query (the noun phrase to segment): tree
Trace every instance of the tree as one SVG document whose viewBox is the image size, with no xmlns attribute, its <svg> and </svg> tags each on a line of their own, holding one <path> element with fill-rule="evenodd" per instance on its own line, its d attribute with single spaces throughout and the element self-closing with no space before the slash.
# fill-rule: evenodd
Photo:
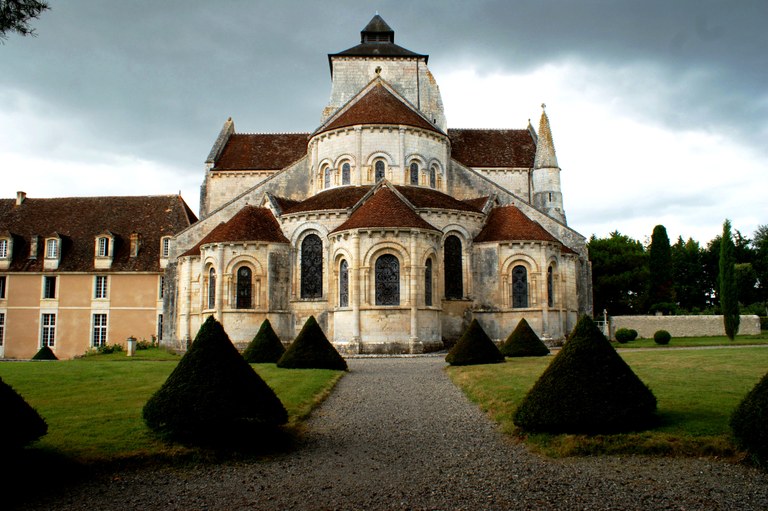
<svg viewBox="0 0 768 511">
<path fill-rule="evenodd" d="M 347 363 L 329 341 L 314 317 L 310 316 L 297 336 L 277 362 L 277 367 L 292 369 L 320 369 L 347 370 Z"/>
<path fill-rule="evenodd" d="M 645 300 L 645 292 L 647 287 L 648 267 L 647 254 L 640 242 L 614 231 L 606 238 L 591 237 L 588 245 L 593 277 L 594 310 L 599 313 L 606 309 L 611 315 L 636 314 L 644 312 L 642 305 Z"/>
<path fill-rule="evenodd" d="M 665 227 L 658 224 L 653 230 L 649 252 L 649 281 L 648 302 L 651 312 L 662 310 L 668 313 L 675 301 L 673 279 L 672 280 L 671 249 L 669 239 Z"/>
<path fill-rule="evenodd" d="M 18 449 L 36 440 L 47 433 L 47 424 L 34 408 L 26 402 L 22 396 L 0 378 L 0 412 L 3 418 L 0 422 L 0 437 L 2 441 L 1 452 L 5 449 Z"/>
<path fill-rule="evenodd" d="M 523 318 L 499 349 L 505 357 L 513 357 L 546 356 L 551 352 L 533 330 L 525 319 Z"/>
<path fill-rule="evenodd" d="M 764 308 L 768 308 L 768 225 L 764 224 L 758 226 L 753 235 L 752 244 L 752 248 L 754 252 L 754 257 L 752 265 L 756 275 L 757 283 L 756 291 L 758 301 L 762 302 Z M 768 309 L 762 313 L 768 315 Z"/>
<path fill-rule="evenodd" d="M 243 358 L 249 363 L 276 363 L 284 353 L 285 349 L 276 333 L 274 331 L 268 319 L 265 319 L 256 335 L 243 352 Z"/>
<path fill-rule="evenodd" d="M 733 412 L 730 422 L 734 437 L 738 445 L 748 451 L 757 463 L 768 468 L 768 430 L 765 426 L 768 421 L 768 374 L 766 374 L 745 397 Z"/>
<path fill-rule="evenodd" d="M 448 363 L 455 366 L 485 364 L 505 362 L 505 358 L 493 342 L 488 336 L 477 320 L 473 319 L 469 326 L 465 331 L 457 342 L 451 349 L 445 358 Z"/>
<path fill-rule="evenodd" d="M 699 311 L 707 307 L 708 290 L 705 284 L 706 280 L 704 270 L 703 251 L 698 242 L 690 238 L 685 242 L 681 236 L 671 248 L 671 257 L 672 275 L 676 300 L 679 308 L 685 311 Z"/>
<path fill-rule="evenodd" d="M 724 322 L 725 332 L 730 340 L 734 339 L 739 327 L 739 307 L 736 283 L 735 278 L 735 248 L 731 232 L 731 225 L 730 220 L 726 219 L 723 225 L 723 233 L 720 244 L 719 273 L 719 292 L 720 301 Z"/>
<path fill-rule="evenodd" d="M 31 19 L 38 19 L 42 13 L 50 8 L 47 2 L 35 0 L 0 0 L 0 41 L 7 39 L 9 34 L 14 32 L 24 36 L 30 35 L 35 36 L 35 31 L 29 24 Z"/>
</svg>

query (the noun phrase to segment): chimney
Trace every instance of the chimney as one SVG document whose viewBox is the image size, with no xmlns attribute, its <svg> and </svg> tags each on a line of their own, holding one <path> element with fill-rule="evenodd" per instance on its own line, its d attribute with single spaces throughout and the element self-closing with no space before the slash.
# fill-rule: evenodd
<svg viewBox="0 0 768 511">
<path fill-rule="evenodd" d="M 136 232 L 132 232 L 130 235 L 130 257 L 133 258 L 137 257 L 140 249 L 141 243 L 141 239 L 140 235 Z"/>
<path fill-rule="evenodd" d="M 17 191 L 16 204 L 16 206 L 19 206 L 25 201 L 26 197 L 26 193 L 22 191 Z"/>
</svg>

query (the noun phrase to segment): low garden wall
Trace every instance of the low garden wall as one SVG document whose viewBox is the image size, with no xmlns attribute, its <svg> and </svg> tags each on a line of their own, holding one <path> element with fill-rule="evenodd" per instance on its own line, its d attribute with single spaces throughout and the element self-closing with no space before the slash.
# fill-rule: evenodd
<svg viewBox="0 0 768 511">
<path fill-rule="evenodd" d="M 623 328 L 633 329 L 637 331 L 640 338 L 652 338 L 654 333 L 659 330 L 665 330 L 675 337 L 723 336 L 725 333 L 722 315 L 692 315 L 688 316 L 611 316 L 610 321 L 611 339 L 615 334 L 616 330 Z M 741 315 L 738 335 L 756 335 L 761 333 L 759 316 L 754 315 Z"/>
</svg>

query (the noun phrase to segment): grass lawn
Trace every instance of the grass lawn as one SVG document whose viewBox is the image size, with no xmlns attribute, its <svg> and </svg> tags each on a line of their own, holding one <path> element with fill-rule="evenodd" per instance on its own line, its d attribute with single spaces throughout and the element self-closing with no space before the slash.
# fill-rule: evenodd
<svg viewBox="0 0 768 511">
<path fill-rule="evenodd" d="M 638 339 L 623 344 L 612 342 L 615 347 L 620 349 L 629 348 L 642 348 L 687 347 L 710 346 L 758 345 L 768 345 L 768 332 L 762 332 L 762 334 L 738 336 L 732 341 L 725 336 L 697 337 L 673 337 L 668 345 L 664 346 L 656 344 L 652 338 L 644 339 Z"/>
<path fill-rule="evenodd" d="M 179 360 L 179 356 L 160 350 L 141 350 L 131 359 L 123 353 L 93 356 L 68 361 L 14 362 L 0 362 L 0 376 L 27 400 L 43 417 L 49 425 L 48 433 L 34 445 L 38 448 L 84 463 L 172 456 L 191 453 L 190 449 L 175 445 L 166 444 L 154 437 L 141 418 L 142 408 L 151 395 L 161 386 Z M 296 428 L 317 404 L 323 400 L 344 373 L 339 371 L 278 369 L 274 364 L 253 364 L 254 368 L 275 391 L 289 413 L 289 428 Z"/>
<path fill-rule="evenodd" d="M 624 434 L 591 436 L 537 434 L 524 437 L 525 442 L 534 449 L 552 456 L 603 454 L 648 454 L 731 457 L 739 454 L 732 443 L 728 423 L 730 415 L 740 401 L 768 370 L 768 348 L 741 348 L 737 349 L 623 351 L 621 355 L 637 374 L 652 390 L 658 401 L 658 414 L 661 420 L 660 426 L 650 431 Z M 507 359 L 507 363 L 447 368 L 449 376 L 464 392 L 497 422 L 506 434 L 519 435 L 512 421 L 515 408 L 553 358 L 545 357 Z"/>
</svg>

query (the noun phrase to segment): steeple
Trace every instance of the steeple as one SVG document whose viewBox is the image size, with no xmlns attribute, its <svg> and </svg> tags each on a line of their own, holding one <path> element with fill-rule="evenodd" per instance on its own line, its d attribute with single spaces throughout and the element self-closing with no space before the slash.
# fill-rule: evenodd
<svg viewBox="0 0 768 511">
<path fill-rule="evenodd" d="M 383 19 L 377 12 L 375 15 L 361 32 L 361 43 L 376 43 L 380 42 L 387 43 L 394 43 L 394 31 Z"/>
<path fill-rule="evenodd" d="M 545 168 L 559 168 L 557 160 L 551 131 L 548 117 L 545 110 L 546 105 L 542 103 L 542 114 L 540 119 L 537 145 L 534 164 L 534 169 Z"/>
</svg>

